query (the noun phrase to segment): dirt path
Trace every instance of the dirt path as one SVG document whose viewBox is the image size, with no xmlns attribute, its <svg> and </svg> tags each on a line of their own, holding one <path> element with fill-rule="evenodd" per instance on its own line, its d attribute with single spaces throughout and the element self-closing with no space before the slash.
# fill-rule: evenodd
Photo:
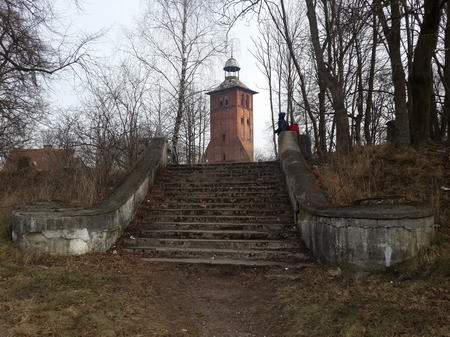
<svg viewBox="0 0 450 337">
<path fill-rule="evenodd" d="M 202 266 L 185 266 L 165 264 L 149 264 L 133 257 L 99 254 L 81 257 L 61 258 L 44 256 L 30 257 L 26 260 L 12 255 L 7 258 L 0 258 L 0 332 L 1 337 L 206 337 L 273 337 L 316 336 L 339 337 L 383 336 L 440 337 L 449 336 L 450 298 L 450 286 L 448 257 L 436 260 L 433 277 L 418 277 L 412 280 L 412 274 L 380 274 L 341 272 L 321 266 L 306 267 L 299 272 L 296 280 L 268 278 L 276 270 Z M 284 275 L 285 271 L 276 271 Z"/>
<path fill-rule="evenodd" d="M 265 277 L 273 271 L 224 267 L 210 267 L 206 266 L 186 267 L 176 267 L 179 280 L 183 285 L 175 295 L 174 292 L 176 288 L 171 282 L 172 277 L 166 274 L 164 286 L 158 291 L 167 292 L 168 306 L 177 307 L 179 313 L 184 315 L 178 325 L 180 335 L 204 337 L 282 337 L 283 319 L 279 304 L 276 299 L 276 283 L 287 281 L 273 281 Z M 179 336 L 177 331 L 171 331 L 173 335 Z M 185 327 L 181 327 L 184 323 Z"/>
</svg>

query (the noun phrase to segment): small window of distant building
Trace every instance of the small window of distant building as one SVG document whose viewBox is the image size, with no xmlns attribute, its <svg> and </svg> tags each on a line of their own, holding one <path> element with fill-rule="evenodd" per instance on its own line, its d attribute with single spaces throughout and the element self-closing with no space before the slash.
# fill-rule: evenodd
<svg viewBox="0 0 450 337">
<path fill-rule="evenodd" d="M 222 134 L 222 140 L 224 143 L 226 139 L 226 135 L 224 134 Z"/>
<path fill-rule="evenodd" d="M 249 108 L 249 97 L 250 96 L 246 95 L 246 100 L 245 104 L 246 108 Z"/>
<path fill-rule="evenodd" d="M 241 117 L 241 123 L 243 126 L 244 122 L 244 117 Z"/>
<path fill-rule="evenodd" d="M 226 161 L 226 156 L 227 155 L 223 154 L 223 161 Z"/>
<path fill-rule="evenodd" d="M 250 121 L 251 120 L 247 119 L 247 125 L 250 126 Z"/>
<path fill-rule="evenodd" d="M 241 99 L 241 106 L 244 106 L 245 102 L 245 96 L 246 95 L 242 94 Z"/>
<path fill-rule="evenodd" d="M 225 106 L 228 106 L 228 98 L 225 98 Z"/>
<path fill-rule="evenodd" d="M 221 98 L 220 103 L 221 108 L 223 105 L 223 100 Z"/>
</svg>

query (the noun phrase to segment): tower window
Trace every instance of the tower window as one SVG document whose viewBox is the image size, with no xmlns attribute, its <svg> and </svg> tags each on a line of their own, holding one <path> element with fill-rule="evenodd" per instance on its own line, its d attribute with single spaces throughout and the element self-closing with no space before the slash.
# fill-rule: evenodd
<svg viewBox="0 0 450 337">
<path fill-rule="evenodd" d="M 222 108 L 223 104 L 223 100 L 220 100 L 220 105 Z"/>
<path fill-rule="evenodd" d="M 250 96 L 246 95 L 246 100 L 245 105 L 248 109 L 249 107 L 249 97 Z"/>
<path fill-rule="evenodd" d="M 222 140 L 224 143 L 226 139 L 226 135 L 224 134 L 222 134 Z"/>
<path fill-rule="evenodd" d="M 244 106 L 245 102 L 245 96 L 246 95 L 242 94 L 241 99 L 241 106 Z"/>
<path fill-rule="evenodd" d="M 247 125 L 250 126 L 250 121 L 251 120 L 247 119 Z"/>
<path fill-rule="evenodd" d="M 244 124 L 244 117 L 241 117 L 241 124 Z"/>
<path fill-rule="evenodd" d="M 225 106 L 228 106 L 228 98 L 225 98 Z"/>
<path fill-rule="evenodd" d="M 227 155 L 223 154 L 223 161 L 226 161 L 226 156 Z"/>
</svg>

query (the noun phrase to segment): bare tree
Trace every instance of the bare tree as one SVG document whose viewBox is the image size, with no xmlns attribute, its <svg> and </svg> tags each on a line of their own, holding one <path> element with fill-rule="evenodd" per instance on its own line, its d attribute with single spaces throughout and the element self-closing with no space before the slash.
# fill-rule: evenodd
<svg viewBox="0 0 450 337">
<path fill-rule="evenodd" d="M 265 76 L 267 81 L 269 93 L 269 100 L 271 119 L 271 128 L 273 147 L 273 152 L 276 158 L 277 156 L 278 158 L 277 140 L 275 133 L 276 128 L 275 124 L 274 113 L 275 115 L 274 107 L 274 103 L 273 72 L 272 65 L 273 51 L 273 47 L 271 42 L 272 38 L 270 30 L 266 23 L 263 29 L 260 29 L 261 36 L 258 40 L 254 40 L 255 47 L 257 48 L 255 55 L 254 55 L 258 62 L 258 66 Z"/>
<path fill-rule="evenodd" d="M 168 85 L 167 91 L 176 103 L 176 114 L 173 127 L 172 138 L 172 147 L 176 151 L 179 143 L 180 131 L 186 109 L 186 103 L 189 93 L 189 89 L 197 79 L 198 74 L 209 59 L 222 51 L 225 45 L 225 40 L 220 37 L 217 24 L 213 17 L 213 1 L 195 0 L 158 0 L 150 3 L 141 30 L 141 36 L 144 42 L 144 46 L 134 44 L 134 51 L 139 60 L 162 76 Z M 143 52 L 142 47 L 151 49 Z"/>
<path fill-rule="evenodd" d="M 385 11 L 385 0 L 374 0 L 373 4 L 380 21 L 383 31 L 385 39 L 387 43 L 392 72 L 392 80 L 394 88 L 394 96 L 396 116 L 397 141 L 399 145 L 410 145 L 410 130 L 408 112 L 406 100 L 407 95 L 405 74 L 401 52 L 401 23 L 400 0 L 394 0 L 390 1 L 390 5 L 391 17 L 390 16 L 391 25 L 389 26 Z"/>
<path fill-rule="evenodd" d="M 443 2 L 434 0 L 425 0 L 424 5 L 424 13 L 419 36 L 414 52 L 414 60 L 412 64 L 411 76 L 409 80 L 410 84 L 412 104 L 412 110 L 410 114 L 411 139 L 413 144 L 424 144 L 430 140 L 431 120 L 432 110 L 433 86 L 432 63 L 432 57 L 436 47 L 439 25 L 441 14 L 441 7 Z"/>
<path fill-rule="evenodd" d="M 46 105 L 41 95 L 42 79 L 47 77 L 66 68 L 72 68 L 76 65 L 83 66 L 88 58 L 85 46 L 96 37 L 91 36 L 85 37 L 77 44 L 71 47 L 65 43 L 66 36 L 61 36 L 61 43 L 54 48 L 55 41 L 48 41 L 43 38 L 44 32 L 52 31 L 51 23 L 54 18 L 51 2 L 46 0 L 3 0 L 0 4 L 0 155 L 4 155 L 12 148 L 21 145 L 29 139 L 32 131 L 38 122 L 46 112 Z M 67 52 L 62 52 L 68 48 Z"/>
</svg>

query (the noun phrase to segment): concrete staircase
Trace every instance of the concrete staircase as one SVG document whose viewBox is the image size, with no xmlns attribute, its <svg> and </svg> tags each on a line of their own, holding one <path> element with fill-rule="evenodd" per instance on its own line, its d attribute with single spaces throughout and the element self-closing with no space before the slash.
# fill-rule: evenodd
<svg viewBox="0 0 450 337">
<path fill-rule="evenodd" d="M 221 264 L 259 266 L 291 266 L 304 264 L 309 259 L 295 233 L 293 216 L 281 170 L 277 162 L 264 162 L 262 163 L 245 163 L 180 166 L 169 166 L 161 176 L 158 182 L 149 192 L 148 196 L 121 241 L 122 251 L 141 255 L 146 261 L 159 262 Z"/>
</svg>

